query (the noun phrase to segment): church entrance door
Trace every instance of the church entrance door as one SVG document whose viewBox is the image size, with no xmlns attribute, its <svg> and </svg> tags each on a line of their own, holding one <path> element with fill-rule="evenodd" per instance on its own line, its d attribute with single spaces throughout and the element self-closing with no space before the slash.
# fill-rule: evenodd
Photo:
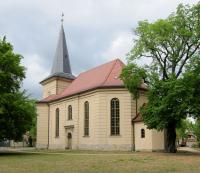
<svg viewBox="0 0 200 173">
<path fill-rule="evenodd" d="M 67 135 L 67 147 L 68 149 L 72 149 L 72 135 L 73 134 L 69 133 Z"/>
</svg>

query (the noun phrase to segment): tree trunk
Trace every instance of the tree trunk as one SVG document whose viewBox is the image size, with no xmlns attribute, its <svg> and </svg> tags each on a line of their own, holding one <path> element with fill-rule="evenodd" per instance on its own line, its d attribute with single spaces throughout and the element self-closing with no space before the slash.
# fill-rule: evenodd
<svg viewBox="0 0 200 173">
<path fill-rule="evenodd" d="M 176 125 L 174 124 L 170 124 L 165 130 L 165 152 L 170 153 L 176 153 L 177 149 L 176 146 Z"/>
</svg>

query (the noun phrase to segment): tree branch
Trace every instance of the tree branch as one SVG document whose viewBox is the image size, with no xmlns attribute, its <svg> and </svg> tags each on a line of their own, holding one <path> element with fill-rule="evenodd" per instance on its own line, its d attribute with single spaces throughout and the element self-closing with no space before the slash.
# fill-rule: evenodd
<svg viewBox="0 0 200 173">
<path fill-rule="evenodd" d="M 187 51 L 186 57 L 183 61 L 176 75 L 176 78 L 178 78 L 181 73 L 184 66 L 186 62 L 190 57 L 194 55 L 194 54 L 200 46 L 200 42 L 190 54 L 190 50 L 192 46 L 193 45 L 190 45 L 188 50 Z"/>
<path fill-rule="evenodd" d="M 166 67 L 163 66 L 166 66 L 166 61 L 163 65 L 161 61 L 162 58 L 158 51 L 154 50 L 152 50 L 152 53 L 157 60 L 160 65 L 161 68 L 163 72 L 163 81 L 165 78 L 168 79 L 168 76 L 166 71 Z M 166 56 L 165 60 L 167 58 Z"/>
</svg>

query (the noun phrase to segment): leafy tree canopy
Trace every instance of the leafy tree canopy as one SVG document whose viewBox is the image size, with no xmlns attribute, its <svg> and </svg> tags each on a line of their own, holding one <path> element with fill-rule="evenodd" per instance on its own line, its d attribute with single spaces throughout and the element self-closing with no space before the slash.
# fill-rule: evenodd
<svg viewBox="0 0 200 173">
<path fill-rule="evenodd" d="M 200 147 L 200 119 L 197 119 L 193 125 L 192 123 L 192 131 L 196 138 L 197 142 L 197 146 Z"/>
<path fill-rule="evenodd" d="M 176 127 L 180 125 L 181 120 L 186 118 L 188 116 L 198 117 L 200 114 L 199 93 L 200 69 L 199 71 L 200 36 L 200 3 L 197 4 L 192 6 L 180 4 L 177 8 L 176 12 L 172 13 L 168 18 L 158 20 L 153 23 L 149 23 L 148 21 L 140 21 L 135 31 L 137 37 L 133 48 L 128 56 L 128 64 L 122 71 L 121 77 L 125 84 L 125 85 L 134 96 L 134 98 L 139 98 L 139 93 L 138 89 L 144 81 L 148 86 L 148 90 L 147 94 L 148 98 L 148 104 L 140 109 L 145 124 L 151 129 L 165 130 L 165 152 L 176 152 L 175 139 L 176 141 Z M 151 62 L 139 67 L 137 63 L 138 60 Z M 198 97 L 194 98 L 198 93 Z"/>
<path fill-rule="evenodd" d="M 180 140 L 180 139 L 184 139 L 188 138 L 188 134 L 189 136 L 193 131 L 192 129 L 193 123 L 187 119 L 183 119 L 180 124 L 177 128 L 176 131 L 177 135 L 177 139 Z"/>
<path fill-rule="evenodd" d="M 27 97 L 25 93 L 20 91 L 21 82 L 25 77 L 25 69 L 20 63 L 22 56 L 13 52 L 13 48 L 11 44 L 6 41 L 5 36 L 3 40 L 0 39 L 0 96 L 0 141 L 5 140 L 11 139 L 16 141 L 21 139 L 23 134 L 28 130 L 29 130 L 32 125 L 33 117 L 36 117 L 36 112 L 34 102 Z"/>
</svg>

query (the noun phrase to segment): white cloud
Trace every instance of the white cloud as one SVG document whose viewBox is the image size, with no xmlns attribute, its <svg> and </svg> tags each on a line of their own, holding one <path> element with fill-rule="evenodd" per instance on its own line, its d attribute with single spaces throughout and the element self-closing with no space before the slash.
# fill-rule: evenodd
<svg viewBox="0 0 200 173">
<path fill-rule="evenodd" d="M 35 54 L 30 55 L 26 54 L 28 55 L 24 55 L 24 59 L 22 59 L 22 66 L 23 64 L 26 68 L 26 78 L 23 82 L 23 88 L 27 90 L 28 90 L 28 94 L 32 94 L 31 95 L 36 97 L 41 96 L 41 87 L 39 83 L 37 83 L 41 81 L 49 75 L 48 70 L 43 67 L 43 64 L 42 59 L 39 55 Z"/>
<path fill-rule="evenodd" d="M 188 3 L 193 4 L 198 2 L 200 0 L 83 0 L 17 0 L 9 0 L 3 1 L 0 4 L 0 38 L 5 35 L 14 46 L 16 52 L 22 54 L 25 58 L 22 63 L 27 67 L 26 81 L 25 79 L 23 87 L 35 97 L 39 97 L 41 94 L 41 88 L 38 83 L 48 75 L 50 71 L 58 35 L 60 23 L 60 16 L 61 12 L 65 12 L 64 24 L 67 41 L 72 66 L 72 70 L 76 75 L 83 71 L 105 62 L 114 58 L 120 58 L 125 61 L 126 54 L 129 52 L 133 45 L 131 29 L 136 27 L 138 21 L 146 19 L 150 21 L 154 21 L 160 18 L 166 18 L 170 13 L 174 11 L 179 3 Z"/>
<path fill-rule="evenodd" d="M 111 42 L 109 47 L 104 51 L 100 54 L 100 57 L 104 58 L 106 60 L 114 59 L 119 58 L 125 62 L 126 62 L 126 55 L 131 49 L 133 45 L 132 34 L 131 32 L 122 32 L 124 33 L 119 33 L 117 37 L 116 35 L 115 37 Z"/>
</svg>

